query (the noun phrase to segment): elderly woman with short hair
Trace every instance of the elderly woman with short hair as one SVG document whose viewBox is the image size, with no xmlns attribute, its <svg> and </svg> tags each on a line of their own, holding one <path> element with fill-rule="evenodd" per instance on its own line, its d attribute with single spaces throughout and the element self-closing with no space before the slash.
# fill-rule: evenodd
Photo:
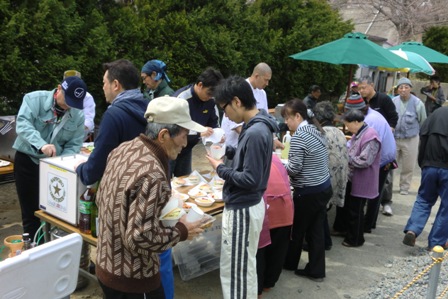
<svg viewBox="0 0 448 299">
<path fill-rule="evenodd" d="M 347 185 L 347 193 L 344 208 L 347 212 L 347 232 L 342 245 L 348 247 L 358 247 L 363 245 L 365 241 L 364 236 L 364 207 L 367 199 L 373 199 L 378 196 L 379 167 L 381 152 L 381 142 L 375 129 L 368 126 L 364 121 L 364 114 L 361 110 L 351 109 L 343 115 L 343 120 L 346 127 L 353 135 L 348 145 L 349 167 L 349 182 Z"/>
</svg>

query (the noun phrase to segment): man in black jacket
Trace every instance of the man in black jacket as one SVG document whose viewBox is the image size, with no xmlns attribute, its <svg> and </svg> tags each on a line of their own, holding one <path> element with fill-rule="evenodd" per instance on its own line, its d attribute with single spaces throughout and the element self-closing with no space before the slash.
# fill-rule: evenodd
<svg viewBox="0 0 448 299">
<path fill-rule="evenodd" d="M 430 116 L 423 124 L 420 131 L 420 141 L 418 159 L 418 163 L 422 170 L 421 179 L 421 184 L 410 217 L 404 230 L 405 234 L 403 241 L 404 245 L 414 246 L 416 238 L 420 235 L 430 215 L 432 208 L 440 195 L 441 202 L 431 229 L 428 239 L 428 248 L 431 249 L 435 246 L 439 245 L 446 248 L 448 237 L 448 204 L 448 162 L 446 158 L 448 155 L 448 107 L 441 107 L 433 112 Z"/>
<path fill-rule="evenodd" d="M 358 89 L 361 95 L 368 103 L 371 108 L 382 114 L 389 124 L 393 131 L 398 121 L 398 115 L 395 106 L 389 96 L 383 93 L 376 92 L 374 88 L 374 84 L 372 78 L 369 76 L 364 76 L 359 80 Z"/>
</svg>

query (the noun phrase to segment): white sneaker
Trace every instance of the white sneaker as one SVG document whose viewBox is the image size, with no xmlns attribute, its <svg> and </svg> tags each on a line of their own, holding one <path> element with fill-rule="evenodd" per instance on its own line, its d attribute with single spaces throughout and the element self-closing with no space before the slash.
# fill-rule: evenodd
<svg viewBox="0 0 448 299">
<path fill-rule="evenodd" d="M 403 195 L 407 195 L 410 193 L 406 190 L 400 190 L 400 194 Z"/>
<path fill-rule="evenodd" d="M 383 206 L 383 212 L 382 210 L 383 215 L 390 216 L 394 215 L 393 214 L 393 212 L 391 206 L 388 204 L 387 204 Z"/>
</svg>

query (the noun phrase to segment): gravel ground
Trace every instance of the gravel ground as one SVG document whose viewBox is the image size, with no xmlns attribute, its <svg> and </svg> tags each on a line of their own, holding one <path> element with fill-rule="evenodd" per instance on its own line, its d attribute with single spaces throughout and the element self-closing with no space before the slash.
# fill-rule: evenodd
<svg viewBox="0 0 448 299">
<path fill-rule="evenodd" d="M 384 265 L 385 271 L 379 283 L 369 287 L 365 294 L 359 298 L 374 299 L 391 298 L 391 294 L 395 294 L 400 291 L 417 277 L 414 283 L 397 298 L 415 299 L 416 298 L 426 298 L 428 291 L 429 274 L 433 271 L 435 276 L 437 272 L 437 266 L 435 265 L 430 269 L 428 269 L 433 262 L 432 256 L 436 256 L 430 252 L 423 248 L 416 248 L 412 250 L 411 255 L 406 257 L 394 258 L 391 262 Z M 439 272 L 438 288 L 435 294 L 438 296 L 443 292 L 445 287 L 448 286 L 448 268 L 445 260 Z M 436 298 L 448 298 L 447 294 L 445 296 Z M 421 274 L 426 270 L 425 274 Z"/>
</svg>

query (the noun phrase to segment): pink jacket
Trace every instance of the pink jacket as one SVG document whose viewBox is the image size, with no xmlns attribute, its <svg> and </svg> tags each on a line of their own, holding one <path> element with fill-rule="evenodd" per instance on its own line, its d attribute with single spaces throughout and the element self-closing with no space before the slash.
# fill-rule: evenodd
<svg viewBox="0 0 448 299">
<path fill-rule="evenodd" d="M 275 155 L 272 156 L 271 168 L 266 191 L 263 196 L 267 208 L 264 219 L 263 228 L 260 235 L 259 248 L 265 247 L 271 243 L 269 230 L 275 228 L 292 225 L 293 221 L 293 211 L 294 211 L 290 185 L 288 175 L 286 170 L 279 158 Z"/>
</svg>

